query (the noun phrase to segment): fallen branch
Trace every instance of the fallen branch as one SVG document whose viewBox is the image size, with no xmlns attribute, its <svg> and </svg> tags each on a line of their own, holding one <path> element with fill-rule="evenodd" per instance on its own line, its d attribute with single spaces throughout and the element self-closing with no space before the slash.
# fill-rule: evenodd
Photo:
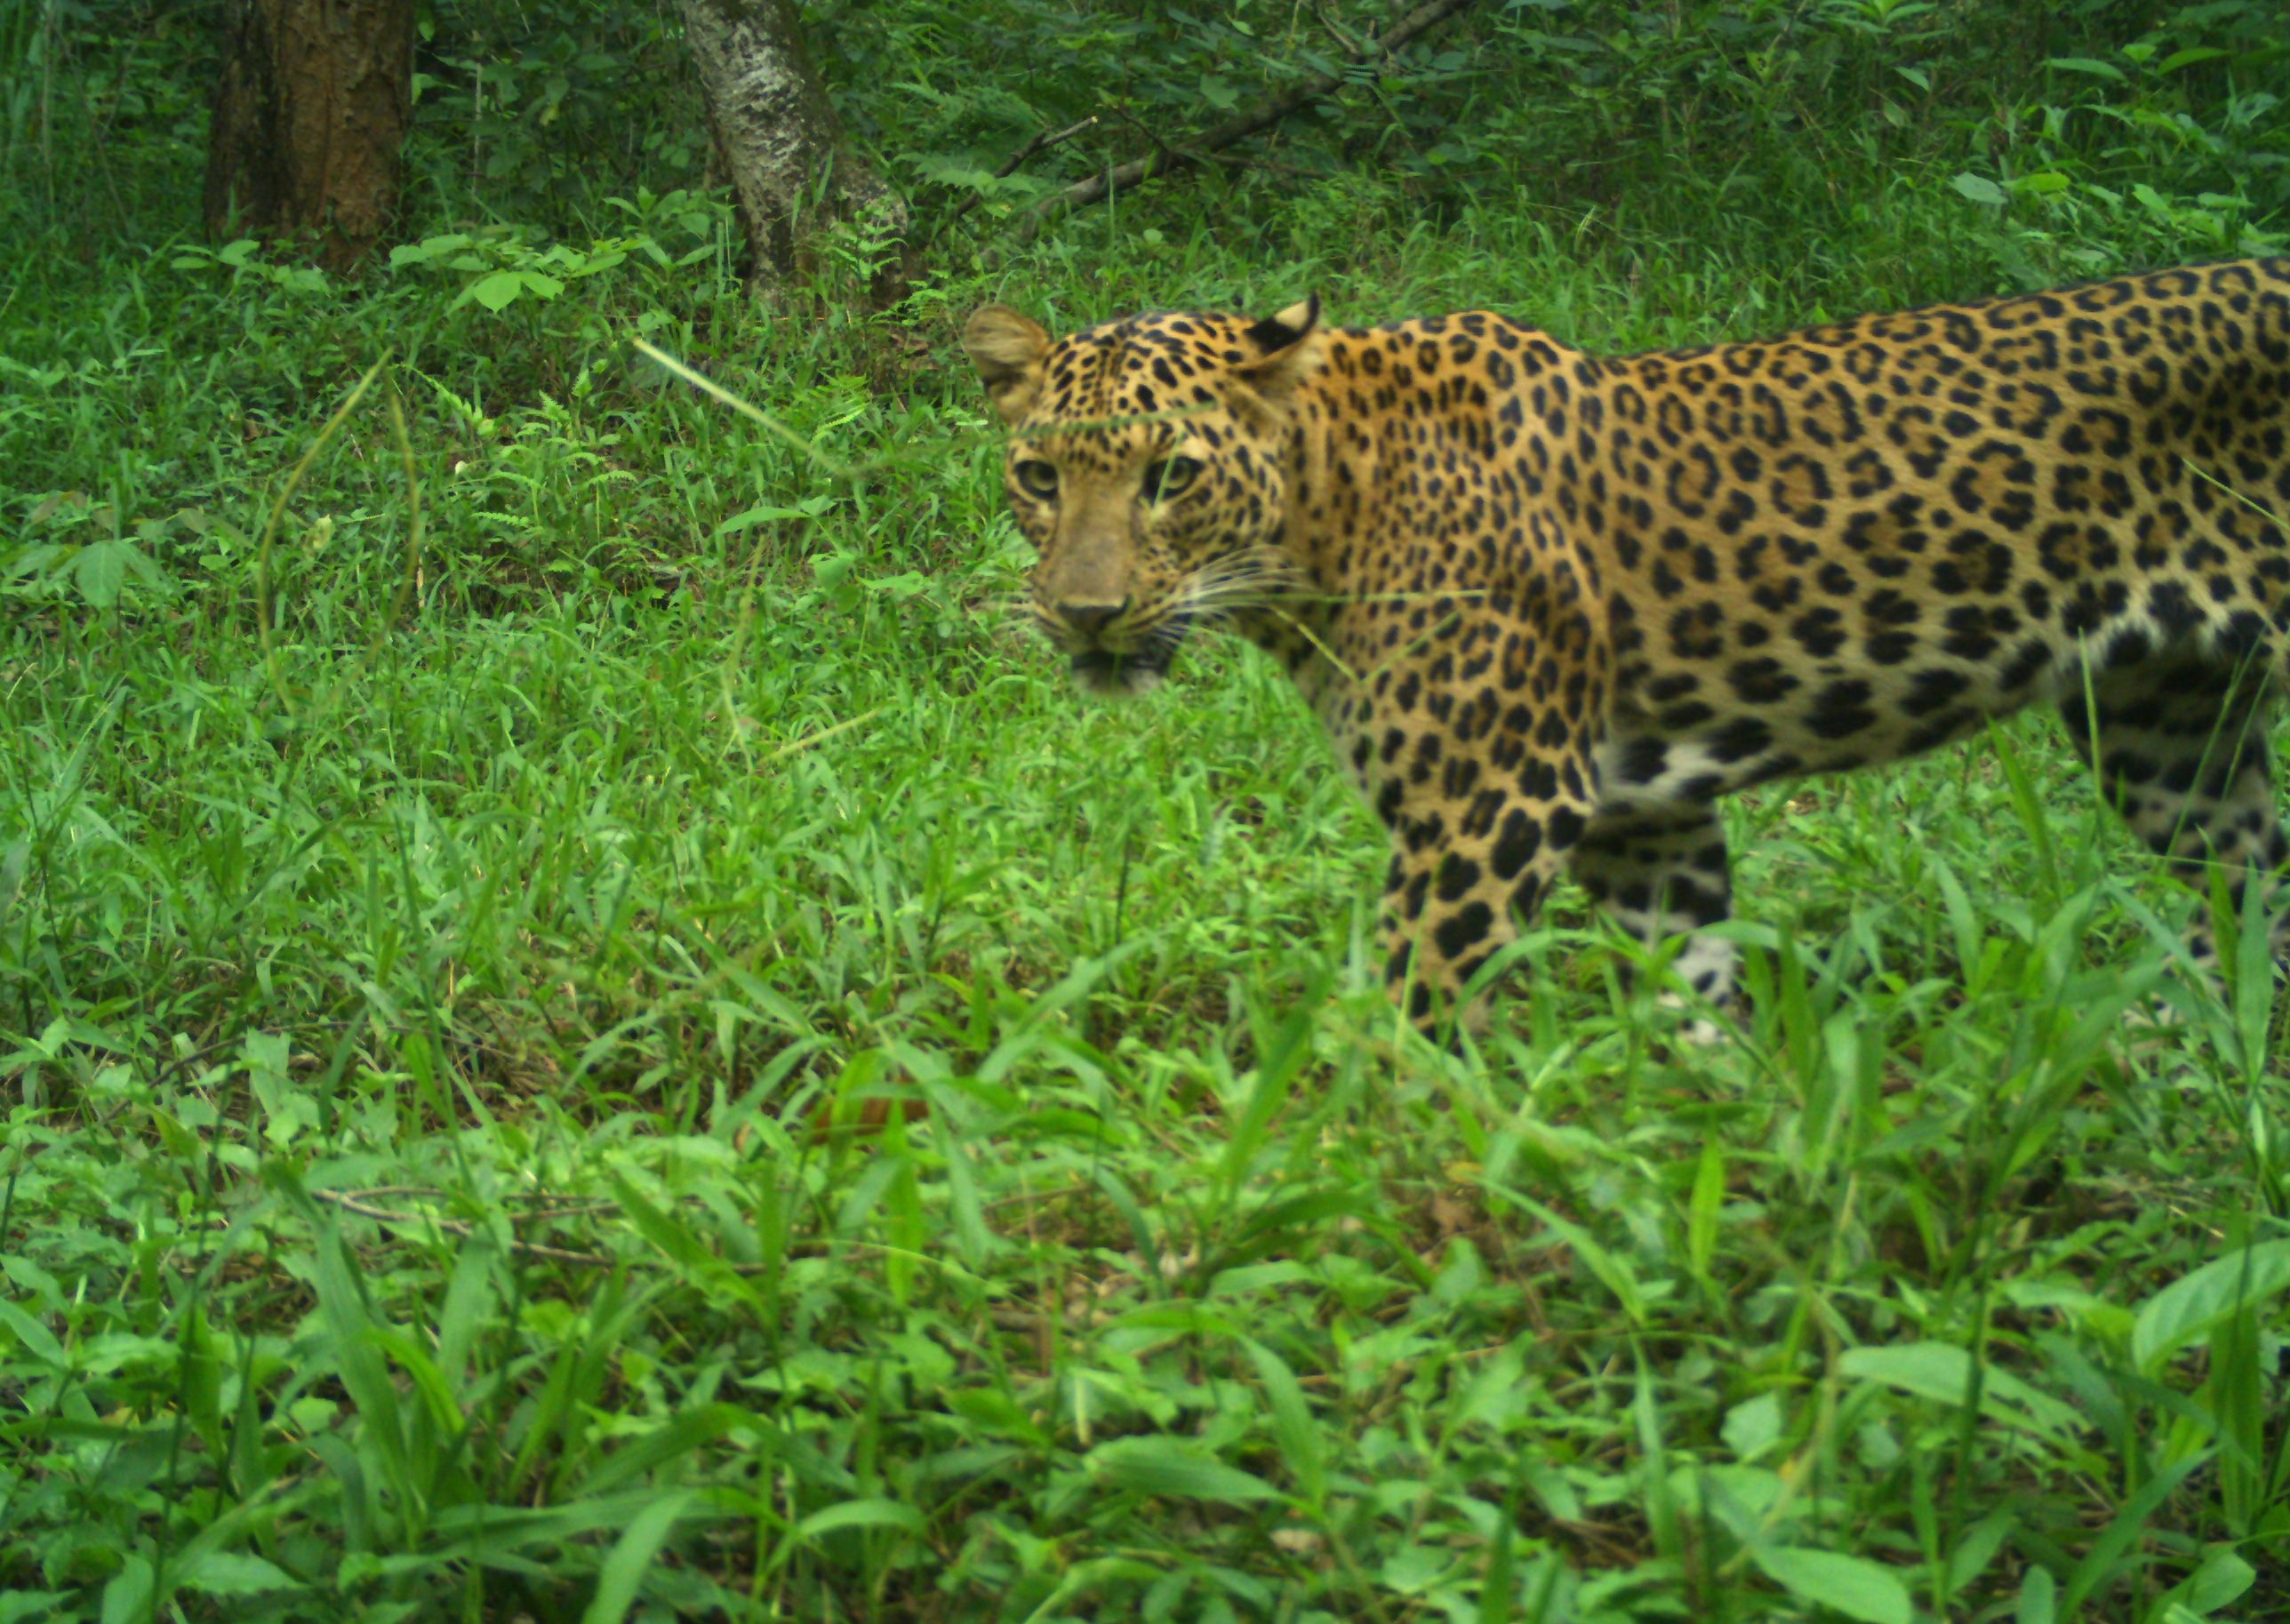
<svg viewBox="0 0 2290 1624">
<path fill-rule="evenodd" d="M 1116 189 L 1125 189 L 1168 171 L 1201 162 L 1221 150 L 1276 124 L 1298 109 L 1326 95 L 1345 81 L 1344 73 L 1321 73 L 1217 124 L 1180 147 L 1157 141 L 1157 151 L 1147 156 L 1105 169 L 1036 203 L 1018 220 L 1013 230 L 1018 244 L 1030 241 L 1059 210 L 1093 203 Z M 1367 66 L 1400 49 L 1428 30 L 1474 4 L 1474 0 L 1426 0 L 1376 38 L 1359 44 L 1349 52 L 1348 66 Z"/>
<path fill-rule="evenodd" d="M 992 173 L 997 180 L 1009 178 L 1034 156 L 1086 131 L 1099 123 L 1094 114 L 1061 130 L 1039 132 Z M 986 199 L 984 191 L 973 191 L 944 214 L 933 228 L 932 239 Z"/>
</svg>

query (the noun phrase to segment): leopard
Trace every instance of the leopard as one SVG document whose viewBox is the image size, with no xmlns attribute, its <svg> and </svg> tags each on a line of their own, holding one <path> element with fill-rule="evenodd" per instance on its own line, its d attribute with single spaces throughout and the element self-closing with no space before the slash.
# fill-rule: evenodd
<svg viewBox="0 0 2290 1624">
<path fill-rule="evenodd" d="M 1629 938 L 1665 950 L 1664 985 L 1720 1016 L 1742 1002 L 1724 796 L 1779 780 L 1846 772 L 1930 752 L 2027 707 L 2049 706 L 2109 804 L 2169 872 L 2235 908 L 2258 884 L 2278 968 L 2289 941 L 2275 906 L 2290 849 L 2275 803 L 2268 735 L 2290 665 L 2290 257 L 2261 257 L 1830 322 L 1768 339 L 1605 357 L 1490 309 L 1353 327 L 1325 324 L 1317 294 L 1270 316 L 1149 311 L 1058 337 L 1001 303 L 971 314 L 961 343 L 1007 434 L 1003 477 L 1012 518 L 1034 551 L 1024 603 L 1085 690 L 1133 694 L 1156 685 L 1196 630 L 1226 627 L 1285 665 L 1389 837 L 1375 945 L 1382 980 L 1416 1026 L 1445 1033 L 1511 963 L 1493 965 L 1565 878 Z M 2182 953 L 2215 973 L 2215 919 L 2190 927 Z"/>
</svg>

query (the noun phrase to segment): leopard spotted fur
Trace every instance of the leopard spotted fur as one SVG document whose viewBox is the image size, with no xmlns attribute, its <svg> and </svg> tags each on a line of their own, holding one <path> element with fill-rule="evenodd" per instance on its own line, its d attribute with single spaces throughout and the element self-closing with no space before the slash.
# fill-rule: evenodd
<svg viewBox="0 0 2290 1624">
<path fill-rule="evenodd" d="M 1313 300 L 1267 318 L 1152 313 L 1060 339 L 998 305 L 972 316 L 965 345 L 1010 430 L 1007 486 L 1017 523 L 1037 548 L 1033 611 L 1089 686 L 1133 689 L 1157 680 L 1193 627 L 1224 620 L 1285 662 L 1390 834 L 1381 948 L 1394 996 L 1428 1022 L 1567 875 L 1639 937 L 1688 936 L 1675 966 L 1696 992 L 1721 1004 L 1734 993 L 1728 860 L 1717 797 L 1777 777 L 1855 769 L 1928 750 L 2030 704 L 2054 705 L 2131 828 L 2189 877 L 2222 866 L 2232 896 L 2290 858 L 2276 809 L 2266 733 L 2290 663 L 2290 258 L 2171 270 L 2067 290 L 1851 320 L 1756 343 L 1597 359 L 1501 316 L 1477 311 L 1364 329 L 1325 327 Z"/>
</svg>

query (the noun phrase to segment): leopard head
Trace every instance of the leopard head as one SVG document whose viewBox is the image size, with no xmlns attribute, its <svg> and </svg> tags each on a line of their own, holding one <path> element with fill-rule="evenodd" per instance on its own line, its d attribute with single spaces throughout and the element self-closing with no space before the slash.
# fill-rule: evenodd
<svg viewBox="0 0 2290 1624">
<path fill-rule="evenodd" d="M 1156 314 L 1093 327 L 1057 340 L 1023 315 L 997 304 L 980 308 L 966 323 L 963 342 L 1010 435 L 1005 477 L 1015 520 L 1038 553 L 1029 580 L 1031 612 L 1090 691 L 1141 692 L 1158 683 L 1188 631 L 1199 621 L 1262 608 L 1294 578 L 1284 549 L 1298 388 L 1319 366 L 1325 345 L 1315 298 L 1261 321 L 1221 315 Z"/>
</svg>

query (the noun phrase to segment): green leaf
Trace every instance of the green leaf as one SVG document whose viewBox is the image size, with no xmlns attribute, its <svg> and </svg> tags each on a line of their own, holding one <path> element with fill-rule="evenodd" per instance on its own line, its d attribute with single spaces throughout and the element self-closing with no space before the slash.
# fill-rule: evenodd
<svg viewBox="0 0 2290 1624">
<path fill-rule="evenodd" d="M 486 1560 L 523 1548 L 556 1544 L 621 1532 L 633 1525 L 639 1515 L 661 1497 L 660 1489 L 644 1488 L 616 1495 L 589 1498 L 557 1506 L 516 1507 L 471 1501 L 440 1508 L 430 1524 L 436 1537 L 424 1554 L 440 1560 L 460 1560 L 474 1555 Z"/>
<path fill-rule="evenodd" d="M 498 1253 L 488 1239 L 481 1236 L 459 1249 L 444 1303 L 438 1313 L 436 1364 L 445 1373 L 466 1369 L 471 1350 L 478 1346 L 492 1300 L 493 1282 L 498 1266 Z"/>
<path fill-rule="evenodd" d="M 1869 1560 L 1801 1547 L 1751 1548 L 1750 1555 L 1766 1576 L 1801 1600 L 1833 1610 L 1863 1624 L 1910 1624 L 1912 1612 L 1909 1591 L 1892 1570 Z"/>
<path fill-rule="evenodd" d="M 1952 1597 L 1965 1589 L 1983 1572 L 2015 1525 L 2016 1519 L 2009 1508 L 2000 1508 L 1988 1514 L 1966 1531 L 1947 1559 L 1948 1592 Z"/>
<path fill-rule="evenodd" d="M 2047 1569 L 2036 1567 L 2030 1569 L 2022 1580 L 2014 1616 L 2014 1624 L 2055 1624 L 2057 1584 Z"/>
<path fill-rule="evenodd" d="M 1954 177 L 1950 184 L 1962 195 L 1978 203 L 2000 206 L 2007 201 L 2008 196 L 1995 181 L 1965 172 Z"/>
<path fill-rule="evenodd" d="M 2255 1583 L 2255 1569 L 2229 1547 L 2215 1547 L 2196 1572 L 2178 1589 L 2176 1598 L 2181 1606 L 2198 1616 L 2206 1616 L 2239 1599 Z"/>
<path fill-rule="evenodd" d="M 1140 1436 L 1115 1440 L 1093 1449 L 1085 1460 L 1090 1473 L 1113 1484 L 1153 1494 L 1237 1505 L 1282 1498 L 1279 1491 L 1259 1476 L 1213 1459 L 1192 1446 L 1166 1436 Z"/>
<path fill-rule="evenodd" d="M 58 1370 L 68 1368 L 69 1362 L 63 1345 L 46 1326 L 6 1299 L 0 1297 L 0 1330 L 13 1333 L 19 1344 L 29 1354 Z M 5 1351 L 5 1343 L 0 1343 L 0 1351 Z"/>
<path fill-rule="evenodd" d="M 805 521 L 818 518 L 818 514 L 801 508 L 770 506 L 760 506 L 742 511 L 722 522 L 714 533 L 719 537 L 742 532 L 765 523 Z"/>
<path fill-rule="evenodd" d="M 2058 1612 L 2069 1620 L 2076 1619 L 2085 1600 L 2118 1576 L 2127 1551 L 2147 1533 L 2148 1521 L 2189 1476 L 2209 1464 L 2213 1452 L 2206 1450 L 2190 1456 L 2150 1478 L 2129 1498 L 2070 1572 L 2058 1598 Z"/>
<path fill-rule="evenodd" d="M 72 569 L 75 584 L 83 600 L 97 609 L 108 608 L 116 602 L 125 576 L 129 545 L 116 539 L 93 543 L 81 548 L 74 559 Z"/>
<path fill-rule="evenodd" d="M 392 1491 L 414 1500 L 420 1492 L 409 1455 L 406 1409 L 372 1333 L 376 1324 L 352 1253 L 336 1227 L 329 1226 L 318 1236 L 314 1255 L 313 1277 L 323 1322 L 332 1346 L 324 1349 L 363 1423 L 360 1453 L 376 1456 Z"/>
<path fill-rule="evenodd" d="M 1973 1359 L 1966 1350 L 1950 1344 L 1925 1342 L 1850 1349 L 1837 1361 L 1839 1373 L 1858 1380 L 1874 1381 L 1939 1403 L 1960 1405 L 1974 1395 Z M 2038 1391 L 2020 1378 L 1991 1366 L 1982 1366 L 1977 1385 L 1980 1412 L 1988 1417 L 2055 1436 L 2062 1436 L 2076 1428 L 2078 1418 L 2070 1407 Z"/>
<path fill-rule="evenodd" d="M 621 1624 L 637 1598 L 641 1584 L 674 1525 L 696 1497 L 688 1490 L 656 1500 L 637 1513 L 599 1568 L 596 1589 L 589 1604 L 582 1615 L 582 1624 Z"/>
<path fill-rule="evenodd" d="M 1780 1437 L 1784 1420 L 1779 1394 L 1768 1391 L 1736 1404 L 1727 1413 L 1721 1426 L 1721 1438 L 1738 1460 L 1748 1462 L 1756 1460 Z"/>
<path fill-rule="evenodd" d="M 2135 1366 L 2150 1376 L 2179 1348 L 2203 1336 L 2225 1318 L 2290 1288 L 2290 1238 L 2249 1246 L 2209 1263 L 2153 1294 L 2138 1310 L 2133 1330 L 2131 1352 Z"/>
<path fill-rule="evenodd" d="M 1545 1225 L 1559 1240 L 1565 1244 L 1616 1299 L 1631 1324 L 1644 1324 L 1645 1314 L 1645 1295 L 1627 1260 L 1605 1248 L 1583 1228 L 1562 1217 L 1549 1208 L 1511 1188 L 1485 1180 L 1483 1187 L 1501 1196 Z"/>
<path fill-rule="evenodd" d="M 2047 59 L 2046 66 L 2057 69 L 2083 73 L 2123 83 L 2127 77 L 2120 69 L 2107 62 L 2089 58 L 2072 57 Z"/>
<path fill-rule="evenodd" d="M 14 580 L 20 577 L 44 574 L 59 567 L 68 567 L 68 561 L 77 549 L 61 543 L 47 543 L 20 548 L 0 565 L 0 580 Z"/>
<path fill-rule="evenodd" d="M 927 1530 L 924 1519 L 913 1507 L 887 1498 L 853 1500 L 830 1506 L 805 1518 L 794 1530 L 798 1542 L 839 1530 L 877 1527 L 895 1528 L 921 1539 Z"/>
<path fill-rule="evenodd" d="M 214 1550 L 199 1556 L 184 1573 L 171 1576 L 179 1586 L 216 1596 L 246 1596 L 283 1589 L 300 1589 L 302 1584 L 268 1561 L 256 1555 Z"/>
<path fill-rule="evenodd" d="M 423 1341 L 395 1326 L 377 1324 L 366 1333 L 376 1348 L 394 1360 L 405 1372 L 413 1393 L 424 1402 L 444 1436 L 458 1436 L 467 1424 L 450 1381 L 428 1352 Z"/>
<path fill-rule="evenodd" d="M 1689 1201 L 1687 1231 L 1688 1262 L 1696 1275 L 1707 1276 L 1716 1250 L 1726 1197 L 1726 1157 L 1718 1138 L 1712 1136 L 1703 1143 Z"/>
<path fill-rule="evenodd" d="M 473 299 L 490 311 L 498 312 L 505 308 L 516 299 L 525 287 L 525 273 L 511 270 L 496 270 L 471 284 L 456 304 Z"/>
<path fill-rule="evenodd" d="M 1050 1442 L 1048 1436 L 1008 1395 L 997 1388 L 976 1388 L 950 1390 L 944 1395 L 948 1408 L 989 1436 L 1016 1440 L 1035 1448 L 1046 1448 Z"/>
<path fill-rule="evenodd" d="M 144 1624 L 155 1615 L 155 1572 L 149 1559 L 139 1554 L 129 1553 L 104 1587 L 100 1613 L 101 1624 Z"/>
<path fill-rule="evenodd" d="M 1382 1584 L 1401 1596 L 1419 1596 L 1428 1592 L 1453 1572 L 1458 1560 L 1453 1551 L 1416 1544 L 1403 1544 L 1385 1560 L 1377 1577 Z"/>
<path fill-rule="evenodd" d="M 2171 54 L 2155 67 L 2158 75 L 2174 73 L 2195 63 L 2229 56 L 2230 52 L 2222 47 L 2197 46 L 2182 49 Z"/>
<path fill-rule="evenodd" d="M 1254 1084 L 1245 1105 L 1230 1129 L 1219 1172 L 1229 1188 L 1237 1191 L 1248 1172 L 1251 1163 L 1310 1057 L 1310 1040 L 1318 998 L 1309 995 L 1269 1032 L 1259 1029 L 1257 1037 L 1260 1057 Z"/>
<path fill-rule="evenodd" d="M 607 1171 L 615 1196 L 638 1233 L 676 1267 L 688 1283 L 762 1315 L 769 1310 L 760 1292 L 744 1275 L 710 1251 L 677 1216 L 652 1202 L 619 1168 Z"/>
<path fill-rule="evenodd" d="M 924 155 L 916 161 L 917 171 L 925 179 L 946 187 L 985 193 L 995 189 L 1003 178 L 982 167 L 939 155 Z"/>
<path fill-rule="evenodd" d="M 648 1474 L 661 1470 L 725 1440 L 738 1439 L 743 1451 L 767 1458 L 776 1454 L 782 1434 L 773 1423 L 736 1405 L 719 1402 L 681 1412 L 674 1421 L 615 1450 L 579 1486 L 584 1495 L 594 1497 L 617 1488 L 622 1484 L 643 1481 Z"/>
<path fill-rule="evenodd" d="M 428 237 L 419 243 L 396 245 L 390 252 L 388 262 L 393 268 L 405 264 L 427 264 L 445 254 L 456 252 L 469 246 L 473 239 L 464 233 Z"/>
<path fill-rule="evenodd" d="M 1254 1340 L 1243 1338 L 1242 1344 L 1254 1366 L 1272 1414 L 1273 1430 L 1283 1456 L 1307 1504 L 1317 1505 L 1324 1500 L 1327 1488 L 1325 1457 L 1320 1433 L 1300 1384 L 1288 1366 L 1272 1348 Z"/>
</svg>

